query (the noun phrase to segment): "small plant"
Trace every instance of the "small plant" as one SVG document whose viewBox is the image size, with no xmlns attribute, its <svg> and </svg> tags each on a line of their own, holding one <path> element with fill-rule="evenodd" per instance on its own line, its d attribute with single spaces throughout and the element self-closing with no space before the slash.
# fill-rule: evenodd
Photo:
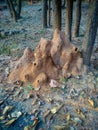
<svg viewBox="0 0 98 130">
<path fill-rule="evenodd" d="M 60 80 L 61 83 L 65 84 L 68 80 L 68 79 L 64 77 L 63 76 Z"/>
<path fill-rule="evenodd" d="M 45 29 L 41 29 L 39 32 L 39 34 L 41 34 L 45 33 Z"/>
<path fill-rule="evenodd" d="M 11 51 L 11 49 L 9 45 L 0 44 L 0 54 L 5 54 L 9 55 Z"/>
<path fill-rule="evenodd" d="M 30 91 L 34 90 L 33 86 L 30 84 L 28 84 L 27 87 L 28 90 Z"/>
<path fill-rule="evenodd" d="M 0 33 L 0 39 L 4 39 L 6 37 Z"/>
</svg>

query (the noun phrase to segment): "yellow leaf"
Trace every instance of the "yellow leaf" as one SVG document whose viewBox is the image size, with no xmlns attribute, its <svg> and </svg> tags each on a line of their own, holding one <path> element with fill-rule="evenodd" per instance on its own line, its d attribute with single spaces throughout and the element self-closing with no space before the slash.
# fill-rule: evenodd
<svg viewBox="0 0 98 130">
<path fill-rule="evenodd" d="M 91 99 L 89 97 L 88 101 L 92 107 L 95 107 L 95 102 Z"/>
<path fill-rule="evenodd" d="M 6 106 L 3 111 L 3 115 L 4 115 L 9 111 L 13 109 L 13 106 Z"/>
<path fill-rule="evenodd" d="M 4 120 L 6 118 L 4 116 L 0 116 L 0 120 Z"/>
<path fill-rule="evenodd" d="M 25 126 L 24 130 L 31 130 L 31 127 L 29 126 Z"/>
<path fill-rule="evenodd" d="M 3 125 L 7 126 L 10 125 L 16 121 L 17 119 L 18 118 L 14 118 L 10 120 Z"/>
<path fill-rule="evenodd" d="M 63 105 L 58 105 L 58 106 L 53 108 L 50 110 L 52 114 L 56 114 L 60 109 Z"/>
</svg>

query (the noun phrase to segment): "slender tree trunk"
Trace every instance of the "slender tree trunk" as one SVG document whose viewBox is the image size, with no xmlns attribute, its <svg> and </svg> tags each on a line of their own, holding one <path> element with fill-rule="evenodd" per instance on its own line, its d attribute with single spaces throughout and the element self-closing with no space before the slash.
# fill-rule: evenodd
<svg viewBox="0 0 98 130">
<path fill-rule="evenodd" d="M 42 19 L 43 28 L 46 28 L 47 26 L 47 0 L 42 0 L 42 15 L 43 21 Z"/>
<path fill-rule="evenodd" d="M 73 0 L 66 0 L 66 7 L 67 5 L 66 10 L 66 33 L 71 41 L 72 33 L 71 34 L 72 27 L 72 18 L 73 14 L 72 16 L 73 10 Z"/>
<path fill-rule="evenodd" d="M 11 8 L 9 0 L 6 0 L 8 6 L 11 16 L 12 18 L 13 16 L 12 9 Z"/>
<path fill-rule="evenodd" d="M 21 4 L 21 0 L 17 0 L 17 12 L 18 18 L 20 18 L 21 10 L 22 5 Z"/>
<path fill-rule="evenodd" d="M 48 26 L 50 26 L 51 16 L 51 0 L 48 0 Z"/>
<path fill-rule="evenodd" d="M 21 0 L 17 0 L 16 3 L 16 7 L 18 8 L 15 8 L 15 6 L 13 2 L 13 0 L 7 0 L 7 2 L 10 12 L 12 19 L 13 17 L 16 22 L 18 18 L 19 19 L 20 18 L 21 8 Z"/>
<path fill-rule="evenodd" d="M 79 31 L 81 18 L 81 0 L 76 0 L 76 15 L 75 26 L 74 33 L 74 37 L 78 37 L 79 35 Z"/>
<path fill-rule="evenodd" d="M 17 17 L 15 9 L 13 4 L 13 0 L 8 0 L 9 2 L 10 8 L 12 13 L 12 17 L 16 20 L 14 21 L 17 21 Z"/>
<path fill-rule="evenodd" d="M 66 0 L 63 0 L 62 8 L 65 8 Z"/>
<path fill-rule="evenodd" d="M 53 22 L 54 31 L 57 27 L 57 29 L 61 30 L 61 3 L 62 5 L 61 0 L 53 0 L 53 7 L 52 5 L 53 9 L 54 23 Z"/>
<path fill-rule="evenodd" d="M 91 3 L 91 5 L 88 19 L 87 24 L 86 32 L 83 43 L 82 47 L 83 55 L 84 64 L 86 65 L 90 65 L 90 61 L 92 52 L 94 45 L 97 31 L 98 25 L 98 0 L 92 0 Z"/>
</svg>

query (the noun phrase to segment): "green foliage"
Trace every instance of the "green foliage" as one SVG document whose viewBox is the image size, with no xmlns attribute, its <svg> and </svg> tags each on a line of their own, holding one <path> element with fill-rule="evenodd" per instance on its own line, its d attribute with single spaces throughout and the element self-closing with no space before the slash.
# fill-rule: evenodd
<svg viewBox="0 0 98 130">
<path fill-rule="evenodd" d="M 60 82 L 65 84 L 66 83 L 68 79 L 64 77 L 61 77 Z"/>
<path fill-rule="evenodd" d="M 21 92 L 25 92 L 27 94 L 35 89 L 34 88 L 29 82 L 26 87 L 22 86 L 17 86 L 23 91 Z"/>
<path fill-rule="evenodd" d="M 31 91 L 34 90 L 33 86 L 30 85 L 32 84 L 28 84 L 27 87 L 27 89 Z"/>
<path fill-rule="evenodd" d="M 6 37 L 0 33 L 0 39 L 4 39 Z"/>
<path fill-rule="evenodd" d="M 39 32 L 39 34 L 41 34 L 45 33 L 45 29 L 41 29 Z"/>
<path fill-rule="evenodd" d="M 18 44 L 16 43 L 12 43 L 4 44 L 0 43 L 0 56 L 2 54 L 11 55 L 11 53 L 14 57 L 15 56 L 18 54 L 18 56 L 22 56 L 22 52 L 18 49 L 20 49 Z"/>
<path fill-rule="evenodd" d="M 9 55 L 11 51 L 11 49 L 9 45 L 0 44 L 0 54 L 5 54 Z"/>
</svg>

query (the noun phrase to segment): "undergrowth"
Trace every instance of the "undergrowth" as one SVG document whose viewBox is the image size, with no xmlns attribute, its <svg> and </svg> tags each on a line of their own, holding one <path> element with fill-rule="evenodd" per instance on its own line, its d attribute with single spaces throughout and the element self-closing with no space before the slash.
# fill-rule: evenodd
<svg viewBox="0 0 98 130">
<path fill-rule="evenodd" d="M 0 56 L 1 54 L 5 54 L 9 55 L 11 52 L 11 47 L 8 45 L 0 44 Z"/>
</svg>

